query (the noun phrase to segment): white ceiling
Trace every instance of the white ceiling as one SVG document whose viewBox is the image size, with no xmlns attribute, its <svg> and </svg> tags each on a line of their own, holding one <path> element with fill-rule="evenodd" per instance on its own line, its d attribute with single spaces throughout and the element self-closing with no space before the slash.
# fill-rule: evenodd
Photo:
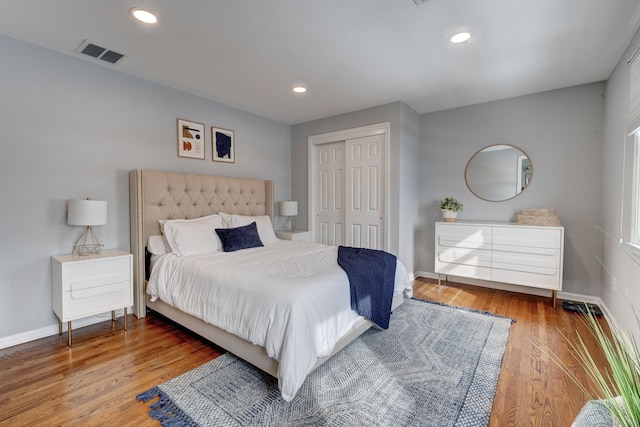
<svg viewBox="0 0 640 427">
<path fill-rule="evenodd" d="M 0 0 L 0 33 L 78 58 L 94 59 L 73 52 L 84 39 L 128 55 L 119 65 L 101 64 L 127 73 L 288 124 L 294 124 L 401 100 L 418 112 L 425 113 L 607 79 L 634 34 L 640 19 L 640 0 L 428 0 L 418 7 L 410 0 Z M 158 15 L 159 23 L 153 26 L 136 23 L 128 14 L 129 7 L 144 7 Z M 447 36 L 461 29 L 473 32 L 472 41 L 457 47 L 446 42 Z M 297 84 L 307 85 L 307 94 L 295 95 L 290 89 Z"/>
</svg>

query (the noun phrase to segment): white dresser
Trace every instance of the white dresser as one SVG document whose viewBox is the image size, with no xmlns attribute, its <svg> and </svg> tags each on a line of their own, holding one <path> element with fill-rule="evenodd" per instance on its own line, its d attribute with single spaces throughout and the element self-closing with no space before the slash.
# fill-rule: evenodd
<svg viewBox="0 0 640 427">
<path fill-rule="evenodd" d="M 62 322 L 68 322 L 68 345 L 71 346 L 71 321 L 101 313 L 112 311 L 112 320 L 115 320 L 115 309 L 124 308 L 124 329 L 127 329 L 126 317 L 127 313 L 127 308 L 133 304 L 132 270 L 133 256 L 129 253 L 116 250 L 109 250 L 97 255 L 80 256 L 76 255 L 61 255 L 52 257 L 52 308 L 59 320 L 59 333 L 62 334 Z"/>
<path fill-rule="evenodd" d="M 552 290 L 554 307 L 556 302 L 557 291 L 562 290 L 562 275 L 564 240 L 564 228 L 560 226 L 536 226 L 507 222 L 460 221 L 455 223 L 438 221 L 435 225 L 435 273 L 492 281 Z"/>
</svg>

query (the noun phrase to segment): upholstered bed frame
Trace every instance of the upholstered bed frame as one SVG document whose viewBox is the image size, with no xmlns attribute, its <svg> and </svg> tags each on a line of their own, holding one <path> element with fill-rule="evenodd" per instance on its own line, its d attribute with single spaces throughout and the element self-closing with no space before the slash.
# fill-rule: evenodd
<svg viewBox="0 0 640 427">
<path fill-rule="evenodd" d="M 158 220 L 183 218 L 190 219 L 221 212 L 245 215 L 269 215 L 273 222 L 273 181 L 241 178 L 153 171 L 132 170 L 130 174 L 131 248 L 134 258 L 134 313 L 138 318 L 145 317 L 147 307 L 184 326 L 273 376 L 277 374 L 278 362 L 268 356 L 264 348 L 251 343 L 172 307 L 159 300 L 151 302 L 145 292 L 146 285 L 145 274 L 145 249 L 149 236 L 161 234 Z M 314 369 L 372 326 L 372 322 L 363 319 L 355 325 L 353 329 L 337 343 L 332 354 L 318 359 Z M 394 298 L 393 304 L 394 308 L 402 303 L 402 295 Z"/>
</svg>

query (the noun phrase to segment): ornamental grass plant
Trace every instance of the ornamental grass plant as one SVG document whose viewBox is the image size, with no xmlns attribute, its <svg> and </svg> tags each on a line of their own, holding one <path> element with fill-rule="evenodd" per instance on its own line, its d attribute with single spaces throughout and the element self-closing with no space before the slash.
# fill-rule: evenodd
<svg viewBox="0 0 640 427">
<path fill-rule="evenodd" d="M 563 336 L 569 348 L 583 366 L 588 376 L 592 381 L 595 387 L 597 395 L 592 394 L 570 368 L 548 349 L 537 343 L 533 344 L 553 360 L 562 370 L 581 390 L 589 399 L 600 399 L 600 403 L 604 406 L 616 426 L 631 427 L 640 426 L 640 352 L 633 335 L 629 332 L 623 331 L 616 323 L 614 319 L 609 319 L 609 334 L 601 325 L 587 304 L 585 304 L 586 323 L 590 332 L 602 351 L 609 366 L 600 366 L 586 344 L 585 339 L 578 333 L 575 341 Z M 640 260 L 620 243 L 615 241 L 608 233 L 600 229 L 612 240 L 640 267 Z M 632 308 L 638 328 L 640 329 L 640 319 L 635 309 Z"/>
</svg>

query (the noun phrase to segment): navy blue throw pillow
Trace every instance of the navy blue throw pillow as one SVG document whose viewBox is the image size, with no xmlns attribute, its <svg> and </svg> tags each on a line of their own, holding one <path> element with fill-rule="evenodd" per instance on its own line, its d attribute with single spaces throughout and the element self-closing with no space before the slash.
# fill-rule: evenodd
<svg viewBox="0 0 640 427">
<path fill-rule="evenodd" d="M 221 241 L 224 252 L 230 252 L 248 248 L 259 247 L 263 246 L 258 234 L 256 222 L 252 222 L 251 224 L 234 228 L 216 228 L 215 230 Z"/>
</svg>

